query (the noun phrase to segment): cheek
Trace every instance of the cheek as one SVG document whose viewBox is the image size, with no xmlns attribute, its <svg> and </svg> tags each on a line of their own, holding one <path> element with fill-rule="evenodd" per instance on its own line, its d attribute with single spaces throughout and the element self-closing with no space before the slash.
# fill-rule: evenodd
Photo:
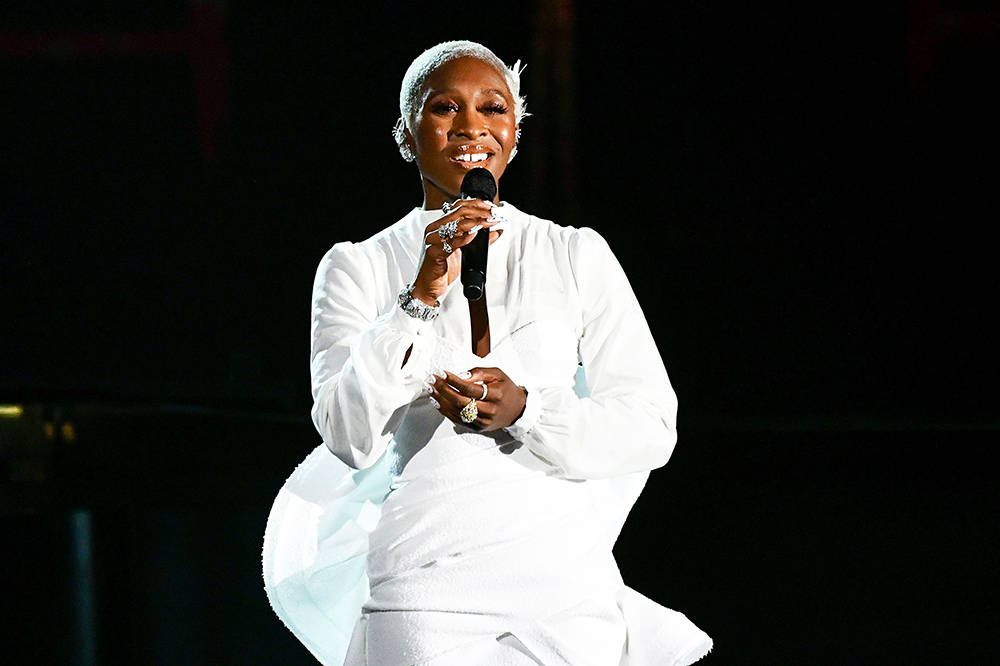
<svg viewBox="0 0 1000 666">
<path fill-rule="evenodd" d="M 512 124 L 510 125 L 505 125 L 498 129 L 497 133 L 497 137 L 500 142 L 507 150 L 508 153 L 515 143 L 515 138 L 516 134 Z"/>
<path fill-rule="evenodd" d="M 416 134 L 416 140 L 418 149 L 423 146 L 430 147 L 437 147 L 447 142 L 448 134 L 448 128 L 443 122 L 435 122 L 435 119 L 425 118 L 419 122 Z"/>
</svg>

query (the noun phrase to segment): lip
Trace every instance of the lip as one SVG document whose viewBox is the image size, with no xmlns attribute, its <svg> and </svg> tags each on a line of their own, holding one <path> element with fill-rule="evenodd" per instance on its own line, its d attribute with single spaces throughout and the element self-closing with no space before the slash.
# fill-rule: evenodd
<svg viewBox="0 0 1000 666">
<path fill-rule="evenodd" d="M 494 159 L 495 155 L 495 151 L 480 144 L 463 144 L 452 151 L 449 158 L 452 163 L 461 167 L 467 170 L 478 167 L 484 167 Z M 485 154 L 487 159 L 479 161 L 466 161 L 458 159 L 461 155 Z"/>
</svg>

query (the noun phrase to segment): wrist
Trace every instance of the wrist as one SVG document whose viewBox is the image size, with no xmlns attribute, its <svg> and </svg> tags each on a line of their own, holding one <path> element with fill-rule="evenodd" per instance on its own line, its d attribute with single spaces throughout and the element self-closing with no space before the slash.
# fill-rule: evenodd
<svg viewBox="0 0 1000 666">
<path fill-rule="evenodd" d="M 400 293 L 397 300 L 400 309 L 409 316 L 422 321 L 431 321 L 437 317 L 440 311 L 440 303 L 436 301 L 431 304 L 426 302 L 421 299 L 414 297 L 412 288 L 404 288 Z"/>
<path fill-rule="evenodd" d="M 419 300 L 426 305 L 430 307 L 437 307 L 440 305 L 439 300 L 439 295 L 435 295 L 427 290 L 423 289 L 418 285 L 414 285 L 409 291 L 413 298 Z"/>
<path fill-rule="evenodd" d="M 527 400 L 528 392 L 526 388 L 522 386 L 517 386 L 522 392 L 522 405 L 518 413 L 513 420 L 512 424 L 516 423 L 523 415 L 527 405 Z"/>
</svg>

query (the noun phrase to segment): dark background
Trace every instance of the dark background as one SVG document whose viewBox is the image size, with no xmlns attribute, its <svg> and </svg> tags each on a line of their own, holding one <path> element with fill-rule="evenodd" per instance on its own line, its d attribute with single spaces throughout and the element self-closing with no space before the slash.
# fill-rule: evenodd
<svg viewBox="0 0 1000 666">
<path fill-rule="evenodd" d="M 1000 2 L 666 3 L 665 7 L 526 1 L 484 7 L 410 2 L 330 8 L 299 2 L 4 2 L 0 18 L 0 402 L 24 409 L 0 418 L 3 663 L 309 664 L 312 659 L 269 610 L 260 579 L 260 546 L 269 506 L 285 477 L 319 441 L 309 421 L 308 337 L 310 292 L 316 263 L 334 241 L 364 239 L 420 204 L 419 179 L 391 140 L 402 74 L 419 51 L 447 38 L 481 40 L 507 62 L 522 58 L 528 107 L 520 152 L 501 184 L 501 198 L 559 223 L 594 227 L 606 237 L 633 281 L 680 399 L 679 444 L 671 464 L 654 474 L 615 551 L 628 584 L 685 613 L 717 640 L 709 663 L 983 664 L 997 649 L 997 447 L 996 250 Z"/>
</svg>

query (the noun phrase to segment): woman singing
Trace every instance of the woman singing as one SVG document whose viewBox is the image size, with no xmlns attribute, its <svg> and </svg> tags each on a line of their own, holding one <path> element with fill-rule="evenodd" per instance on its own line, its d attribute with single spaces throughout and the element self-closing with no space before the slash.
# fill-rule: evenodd
<svg viewBox="0 0 1000 666">
<path fill-rule="evenodd" d="M 367 241 L 337 243 L 321 261 L 315 282 L 312 327 L 313 418 L 324 442 L 287 482 L 273 508 L 265 541 L 265 584 L 277 613 L 324 664 L 356 666 L 466 665 L 659 666 L 691 664 L 709 652 L 711 640 L 681 614 L 664 608 L 624 586 L 611 549 L 651 469 L 665 465 L 674 447 L 676 399 L 640 307 L 621 268 L 604 240 L 594 230 L 565 227 L 533 217 L 504 202 L 461 198 L 462 180 L 472 168 L 486 168 L 499 183 L 515 153 L 524 109 L 517 65 L 509 69 L 490 50 L 473 42 L 446 42 L 426 51 L 411 64 L 403 80 L 395 136 L 404 159 L 415 162 L 422 180 L 424 204 Z M 478 301 L 464 298 L 460 278 L 463 249 L 479 234 L 489 235 L 485 293 Z"/>
</svg>

